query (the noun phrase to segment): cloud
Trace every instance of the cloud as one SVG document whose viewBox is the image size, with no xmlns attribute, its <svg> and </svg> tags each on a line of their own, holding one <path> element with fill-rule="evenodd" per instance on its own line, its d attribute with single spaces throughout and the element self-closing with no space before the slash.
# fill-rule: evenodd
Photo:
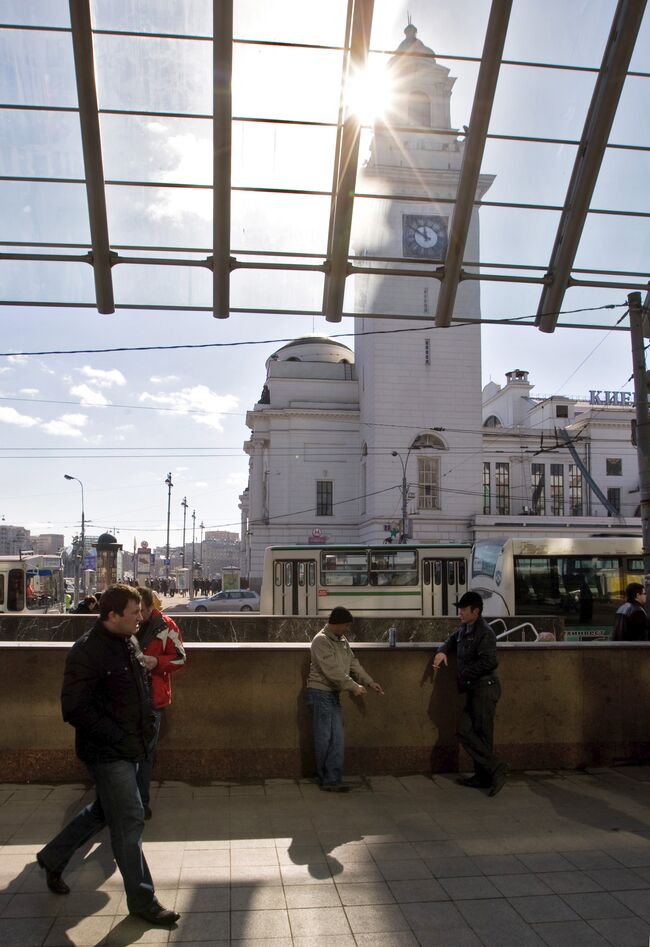
<svg viewBox="0 0 650 947">
<path fill-rule="evenodd" d="M 20 389 L 19 393 L 23 395 L 34 396 L 38 395 L 40 393 L 39 389 L 33 388 L 24 388 Z"/>
<path fill-rule="evenodd" d="M 179 376 L 173 375 L 168 375 L 164 376 L 151 376 L 150 381 L 154 384 L 163 384 L 179 380 Z"/>
<path fill-rule="evenodd" d="M 204 425 L 219 431 L 223 430 L 221 422 L 223 415 L 238 407 L 239 399 L 232 395 L 219 395 L 204 385 L 197 385 L 191 388 L 184 388 L 177 391 L 154 394 L 145 392 L 140 395 L 140 402 L 147 402 L 169 409 L 173 415 L 188 416 L 198 424 Z"/>
<path fill-rule="evenodd" d="M 90 366 L 86 365 L 79 370 L 82 375 L 91 380 L 99 387 L 104 388 L 108 388 L 115 385 L 120 386 L 126 385 L 126 380 L 123 374 L 117 369 L 109 370 L 95 369 Z"/>
<path fill-rule="evenodd" d="M 13 408 L 9 407 L 0 407 L 0 422 L 14 425 L 25 428 L 30 428 L 40 424 L 40 419 L 25 415 L 20 413 Z"/>
<path fill-rule="evenodd" d="M 194 485 L 196 489 L 197 488 L 207 488 L 209 484 L 205 481 L 195 481 Z"/>
<path fill-rule="evenodd" d="M 23 364 L 28 361 L 28 357 L 24 355 L 20 355 L 12 355 L 8 356 L 8 361 L 12 364 Z"/>
<path fill-rule="evenodd" d="M 115 431 L 123 432 L 127 432 L 135 430 L 135 424 L 127 424 L 119 425 L 114 428 Z"/>
<path fill-rule="evenodd" d="M 173 181 L 208 182 L 211 177 L 213 159 L 212 152 L 213 144 L 211 139 L 206 137 L 200 138 L 193 134 L 169 135 L 166 126 L 161 123 L 150 123 L 149 130 L 159 135 L 168 160 L 171 166 L 169 170 L 161 172 L 159 176 L 162 180 Z M 156 221 L 168 219 L 177 221 L 187 216 L 194 216 L 207 221 L 212 219 L 212 207 L 203 190 L 157 190 L 154 202 L 144 209 L 145 214 Z"/>
<path fill-rule="evenodd" d="M 3 366 L 1 367 L 0 368 L 0 374 L 3 374 L 11 371 L 11 368 L 7 366 Z"/>
<path fill-rule="evenodd" d="M 82 405 L 89 405 L 98 406 L 110 404 L 110 401 L 102 394 L 94 390 L 85 384 L 73 386 L 69 390 L 70 394 L 80 399 Z"/>
<path fill-rule="evenodd" d="M 188 472 L 190 468 L 185 466 L 178 466 L 174 469 L 176 473 L 181 473 Z"/>
<path fill-rule="evenodd" d="M 230 485 L 239 486 L 243 487 L 247 485 L 249 477 L 248 471 L 235 471 L 230 473 L 226 479 L 225 484 Z"/>
<path fill-rule="evenodd" d="M 83 432 L 81 428 L 85 426 L 88 420 L 88 416 L 81 414 L 64 414 L 58 419 L 43 424 L 42 429 L 47 433 L 55 436 L 70 437 L 81 437 Z"/>
</svg>

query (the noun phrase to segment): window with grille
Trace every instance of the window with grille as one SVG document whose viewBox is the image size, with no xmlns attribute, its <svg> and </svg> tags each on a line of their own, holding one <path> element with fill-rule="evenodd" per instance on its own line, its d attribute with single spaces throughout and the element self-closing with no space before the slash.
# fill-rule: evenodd
<svg viewBox="0 0 650 947">
<path fill-rule="evenodd" d="M 570 515 L 575 516 L 583 516 L 583 481 L 581 471 L 577 464 L 569 464 L 569 495 Z"/>
<path fill-rule="evenodd" d="M 622 458 L 606 458 L 606 474 L 609 476 L 622 476 Z"/>
<path fill-rule="evenodd" d="M 483 467 L 483 514 L 488 516 L 491 512 L 491 466 L 489 462 L 484 462 Z"/>
<path fill-rule="evenodd" d="M 333 516 L 333 482 L 330 480 L 318 480 L 316 483 L 317 494 L 316 499 L 316 516 Z"/>
<path fill-rule="evenodd" d="M 497 462 L 495 465 L 495 488 L 496 510 L 497 514 L 504 515 L 508 515 L 510 511 L 510 478 L 509 463 L 503 462 Z"/>
<path fill-rule="evenodd" d="M 607 488 L 607 497 L 609 504 L 613 507 L 616 512 L 620 514 L 621 508 L 621 492 L 620 488 Z M 614 515 L 608 511 L 608 515 Z"/>
<path fill-rule="evenodd" d="M 531 464 L 531 475 L 532 495 L 531 499 L 532 511 L 535 515 L 545 515 L 545 468 L 544 464 Z"/>
<path fill-rule="evenodd" d="M 431 365 L 431 340 L 428 338 L 424 338 L 424 357 L 425 365 Z"/>
<path fill-rule="evenodd" d="M 568 405 L 556 405 L 556 417 L 561 418 L 569 418 L 569 412 Z"/>
<path fill-rule="evenodd" d="M 564 468 L 562 464 L 551 464 L 550 473 L 551 515 L 559 516 L 564 514 Z"/>
<path fill-rule="evenodd" d="M 423 510 L 431 510 L 440 509 L 439 490 L 439 458 L 418 457 L 418 509 Z"/>
</svg>

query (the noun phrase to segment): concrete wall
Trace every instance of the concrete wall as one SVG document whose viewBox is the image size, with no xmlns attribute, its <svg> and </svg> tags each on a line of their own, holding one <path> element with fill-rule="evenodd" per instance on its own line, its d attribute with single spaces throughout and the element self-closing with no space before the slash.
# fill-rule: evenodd
<svg viewBox="0 0 650 947">
<path fill-rule="evenodd" d="M 205 781 L 225 778 L 309 776 L 313 771 L 309 720 L 302 700 L 309 654 L 306 644 L 236 645 L 189 645 L 188 667 L 176 677 L 173 706 L 166 713 L 166 731 L 161 738 L 156 777 Z M 647 643 L 561 644 L 501 645 L 499 653 L 503 695 L 497 715 L 497 748 L 515 769 L 604 765 L 627 758 L 647 758 L 650 748 L 647 708 L 650 702 L 650 672 Z M 347 740 L 346 772 L 367 774 L 453 771 L 469 766 L 456 747 L 455 730 L 460 703 L 450 669 L 439 671 L 433 683 L 430 676 L 431 646 L 415 644 L 392 650 L 382 644 L 356 644 L 356 655 L 387 691 L 383 699 L 372 692 L 362 699 L 343 698 Z M 79 779 L 85 773 L 73 756 L 73 730 L 60 720 L 59 695 L 67 648 L 67 644 L 2 643 L 3 693 L 0 721 L 0 754 L 3 778 L 8 781 L 66 781 Z"/>
</svg>

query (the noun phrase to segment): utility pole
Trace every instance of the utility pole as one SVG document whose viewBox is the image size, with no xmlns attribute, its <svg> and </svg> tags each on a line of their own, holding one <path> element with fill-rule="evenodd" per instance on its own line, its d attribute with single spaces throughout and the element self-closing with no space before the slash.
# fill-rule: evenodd
<svg viewBox="0 0 650 947">
<path fill-rule="evenodd" d="M 197 511 L 193 510 L 192 515 L 192 545 L 191 568 L 190 586 L 192 591 L 191 594 L 193 598 L 194 582 L 194 575 L 195 545 L 196 512 Z"/>
<path fill-rule="evenodd" d="M 169 579 L 170 545 L 170 521 L 171 499 L 171 492 L 173 485 L 171 472 L 169 472 L 165 482 L 168 488 L 167 519 L 166 542 L 166 565 L 165 574 L 167 579 Z"/>
<path fill-rule="evenodd" d="M 202 570 L 203 562 L 203 540 L 204 524 L 202 520 L 199 526 L 200 530 L 200 564 Z"/>
<path fill-rule="evenodd" d="M 650 421 L 648 401 L 649 383 L 650 379 L 646 367 L 645 349 L 643 329 L 643 315 L 640 292 L 633 292 L 628 295 L 631 345 L 632 349 L 636 415 L 636 434 L 642 528 L 642 541 L 646 590 L 650 590 Z"/>
<path fill-rule="evenodd" d="M 186 518 L 188 505 L 186 497 L 184 497 L 181 505 L 184 511 L 183 516 L 183 523 L 182 546 L 182 565 L 185 569 L 185 549 L 186 527 Z"/>
</svg>

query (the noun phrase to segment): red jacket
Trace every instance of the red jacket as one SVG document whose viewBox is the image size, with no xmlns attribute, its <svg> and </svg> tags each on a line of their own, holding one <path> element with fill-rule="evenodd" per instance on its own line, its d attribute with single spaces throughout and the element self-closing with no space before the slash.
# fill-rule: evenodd
<svg viewBox="0 0 650 947">
<path fill-rule="evenodd" d="M 144 654 L 158 658 L 158 663 L 151 673 L 153 706 L 158 709 L 168 706 L 171 702 L 171 682 L 170 675 L 184 666 L 186 662 L 186 654 L 179 628 L 170 617 L 154 609 L 149 619 L 141 624 L 137 634 L 138 641 Z"/>
</svg>

